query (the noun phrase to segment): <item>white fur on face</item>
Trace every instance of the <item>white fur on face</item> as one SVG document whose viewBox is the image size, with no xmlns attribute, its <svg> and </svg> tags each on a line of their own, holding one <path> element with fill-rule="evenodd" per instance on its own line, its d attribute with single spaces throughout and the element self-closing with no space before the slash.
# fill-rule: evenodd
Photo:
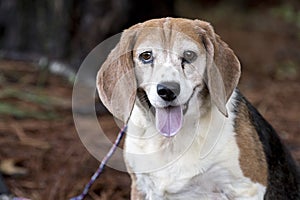
<svg viewBox="0 0 300 200">
<path fill-rule="evenodd" d="M 134 53 L 135 72 L 136 74 L 138 87 L 143 88 L 151 104 L 156 108 L 169 106 L 169 104 L 159 97 L 157 93 L 157 85 L 162 82 L 174 82 L 179 83 L 181 92 L 174 102 L 170 105 L 175 106 L 186 104 L 191 96 L 195 87 L 201 85 L 203 82 L 203 75 L 205 70 L 206 58 L 204 47 L 184 34 L 175 31 L 169 38 L 166 38 L 167 42 L 161 39 L 161 34 L 152 33 L 151 40 L 145 40 L 137 45 L 136 45 Z M 182 60 L 184 51 L 192 51 L 196 53 L 197 57 L 192 63 L 186 63 L 182 67 Z M 143 63 L 138 56 L 145 51 L 151 51 L 153 55 L 153 63 Z"/>
</svg>

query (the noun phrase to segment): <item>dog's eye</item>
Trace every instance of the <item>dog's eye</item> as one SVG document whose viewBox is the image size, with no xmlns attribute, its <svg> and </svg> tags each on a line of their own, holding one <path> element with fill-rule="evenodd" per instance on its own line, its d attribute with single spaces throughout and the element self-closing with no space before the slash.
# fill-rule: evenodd
<svg viewBox="0 0 300 200">
<path fill-rule="evenodd" d="M 145 63 L 149 63 L 152 62 L 153 58 L 152 53 L 151 51 L 146 51 L 142 53 L 139 55 L 140 60 Z"/>
<path fill-rule="evenodd" d="M 192 62 L 197 58 L 197 56 L 195 52 L 191 51 L 187 50 L 189 51 L 184 51 L 183 56 L 183 62 L 191 63 Z"/>
</svg>

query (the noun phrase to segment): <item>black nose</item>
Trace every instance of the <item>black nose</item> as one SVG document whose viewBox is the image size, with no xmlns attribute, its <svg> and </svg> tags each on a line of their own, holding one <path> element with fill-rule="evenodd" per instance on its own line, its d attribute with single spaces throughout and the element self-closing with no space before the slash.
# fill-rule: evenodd
<svg viewBox="0 0 300 200">
<path fill-rule="evenodd" d="M 163 100 L 168 101 L 173 101 L 179 95 L 180 91 L 180 85 L 178 83 L 174 82 L 163 82 L 157 85 L 157 92 L 158 94 Z"/>
</svg>

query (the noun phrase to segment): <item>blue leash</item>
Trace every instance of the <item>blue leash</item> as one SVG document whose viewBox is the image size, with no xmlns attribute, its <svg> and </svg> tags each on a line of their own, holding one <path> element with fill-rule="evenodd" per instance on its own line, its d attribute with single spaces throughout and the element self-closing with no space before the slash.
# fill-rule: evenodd
<svg viewBox="0 0 300 200">
<path fill-rule="evenodd" d="M 72 198 L 69 200 L 83 200 L 86 196 L 88 193 L 88 192 L 92 185 L 95 181 L 100 175 L 103 171 L 106 164 L 116 150 L 122 138 L 126 131 L 127 127 L 127 125 L 125 125 L 120 131 L 117 138 L 114 143 L 112 147 L 111 147 L 109 151 L 103 159 L 97 170 L 93 175 L 90 180 L 85 186 L 83 192 L 78 196 Z"/>
</svg>

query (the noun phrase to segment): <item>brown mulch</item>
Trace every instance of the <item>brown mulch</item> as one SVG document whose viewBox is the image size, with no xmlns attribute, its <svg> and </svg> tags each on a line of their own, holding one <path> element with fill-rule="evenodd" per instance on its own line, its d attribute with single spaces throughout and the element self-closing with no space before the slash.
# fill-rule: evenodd
<svg viewBox="0 0 300 200">
<path fill-rule="evenodd" d="M 0 104 L 6 105 L 15 112 L 8 114 L 0 114 L 0 162 L 12 162 L 18 167 L 15 172 L 7 173 L 4 179 L 15 196 L 25 197 L 35 200 L 64 200 L 79 194 L 99 164 L 99 161 L 92 157 L 82 144 L 74 125 L 71 108 L 72 85 L 62 77 L 43 73 L 34 64 L 12 61 L 0 60 Z M 299 61 L 294 53 L 295 49 L 299 49 L 300 40 L 281 30 L 285 24 L 278 21 L 278 30 L 276 34 L 270 30 L 257 30 L 242 26 L 237 27 L 233 26 L 225 28 L 221 22 L 216 22 L 214 25 L 224 40 L 231 45 L 243 62 L 243 72 L 241 82 L 239 87 L 242 92 L 259 110 L 278 132 L 280 136 L 288 146 L 296 160 L 300 163 L 300 139 L 299 135 L 300 127 L 300 88 Z M 129 175 L 106 167 L 105 172 L 92 188 L 87 199 L 102 200 L 116 200 L 129 199 L 130 183 Z M 108 127 L 107 133 L 111 138 L 115 138 L 117 130 L 109 116 L 103 116 L 100 121 Z M 25 109 L 26 113 L 19 112 Z M 4 96 L 3 91 L 8 91 Z M 13 108 L 8 106 L 13 104 Z"/>
<path fill-rule="evenodd" d="M 17 113 L 9 114 L 0 114 L 1 119 L 0 124 L 0 141 L 1 145 L 0 154 L 0 162 L 4 163 L 12 161 L 15 166 L 25 169 L 25 172 L 18 170 L 8 173 L 5 177 L 7 183 L 13 194 L 17 196 L 39 200 L 44 199 L 67 199 L 78 194 L 83 188 L 98 165 L 98 161 L 91 156 L 82 144 L 75 129 L 71 109 L 71 101 L 72 85 L 64 78 L 52 75 L 48 75 L 46 79 L 41 86 L 38 83 L 40 72 L 34 65 L 27 63 L 1 60 L 0 63 L 1 78 L 0 85 L 0 100 L 2 104 L 11 104 L 20 109 L 28 110 L 38 115 L 32 116 L 30 113 L 22 115 Z M 96 193 L 101 191 L 101 195 L 98 199 L 112 199 L 117 196 L 115 199 L 128 199 L 129 180 L 128 175 L 108 168 L 101 181 L 94 186 L 95 192 Z M 45 102 L 33 102 L 25 96 L 16 96 L 21 93 L 34 94 L 39 97 L 48 98 Z M 1 97 L 4 91 L 17 91 L 17 94 L 13 93 Z M 48 103 L 53 100 L 52 97 L 55 97 L 55 103 Z M 93 193 L 94 189 L 91 193 L 92 196 L 98 196 Z M 4 168 L 5 173 L 10 169 Z M 109 118 L 103 120 L 111 120 Z"/>
</svg>

